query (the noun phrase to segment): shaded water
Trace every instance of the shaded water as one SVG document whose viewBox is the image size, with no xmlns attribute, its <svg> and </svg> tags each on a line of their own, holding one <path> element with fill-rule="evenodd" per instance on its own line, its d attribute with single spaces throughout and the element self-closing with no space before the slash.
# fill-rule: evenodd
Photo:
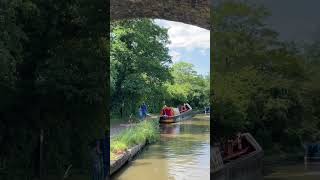
<svg viewBox="0 0 320 180">
<path fill-rule="evenodd" d="M 319 180 L 320 178 L 320 163 L 314 163 L 306 165 L 303 162 L 298 164 L 293 165 L 281 166 L 277 167 L 273 167 L 272 170 L 273 172 L 267 176 L 264 177 L 264 180 Z"/>
<path fill-rule="evenodd" d="M 156 143 L 146 147 L 137 157 L 135 160 L 129 163 L 121 170 L 114 175 L 111 179 L 118 180 L 131 180 L 135 179 L 140 180 L 198 180 L 210 180 L 210 125 L 209 116 L 197 115 L 193 119 L 184 121 L 179 123 L 165 125 L 161 125 L 161 139 Z"/>
</svg>

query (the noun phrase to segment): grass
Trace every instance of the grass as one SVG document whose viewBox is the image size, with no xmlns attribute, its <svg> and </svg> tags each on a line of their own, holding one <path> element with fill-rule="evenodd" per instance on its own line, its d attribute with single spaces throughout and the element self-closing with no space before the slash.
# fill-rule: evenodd
<svg viewBox="0 0 320 180">
<path fill-rule="evenodd" d="M 113 138 L 112 138 L 110 146 L 110 154 L 111 160 L 117 159 L 116 158 L 116 157 L 124 152 L 134 146 L 142 143 L 148 140 L 148 142 L 154 142 L 158 140 L 160 138 L 159 127 L 158 121 L 152 120 L 146 120 L 142 122 L 133 127 L 131 127 L 125 130 L 118 135 Z"/>
<path fill-rule="evenodd" d="M 112 116 L 110 119 L 110 124 L 111 126 L 116 125 L 123 123 L 128 123 L 128 117 L 121 118 L 117 116 Z M 132 117 L 132 118 L 134 122 L 138 122 L 139 120 L 138 118 L 134 117 Z"/>
</svg>

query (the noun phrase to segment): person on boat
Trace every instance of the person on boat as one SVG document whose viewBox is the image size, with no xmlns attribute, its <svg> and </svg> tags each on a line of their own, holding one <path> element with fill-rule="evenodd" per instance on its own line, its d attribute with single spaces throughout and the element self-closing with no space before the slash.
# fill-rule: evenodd
<svg viewBox="0 0 320 180">
<path fill-rule="evenodd" d="M 144 102 L 141 107 L 142 111 L 142 115 L 143 119 L 145 119 L 147 115 L 147 106 Z"/>
<path fill-rule="evenodd" d="M 186 108 L 187 110 L 191 110 L 193 108 L 187 103 L 185 103 Z"/>
<path fill-rule="evenodd" d="M 162 109 L 162 116 L 167 116 L 166 111 L 167 106 L 165 104 Z"/>
<path fill-rule="evenodd" d="M 185 104 L 185 103 L 180 107 L 180 111 L 181 113 L 186 111 L 187 110 Z"/>
<path fill-rule="evenodd" d="M 184 103 L 184 106 L 186 110 L 186 112 L 189 108 L 187 105 L 187 103 Z"/>
<path fill-rule="evenodd" d="M 174 116 L 175 112 L 174 114 L 174 111 L 172 107 L 163 106 L 165 107 L 162 109 L 162 116 L 169 117 L 167 116 L 171 117 L 169 116 Z"/>
<path fill-rule="evenodd" d="M 242 137 L 240 132 L 238 132 L 236 136 L 236 138 L 235 142 L 238 150 L 242 150 Z"/>
</svg>

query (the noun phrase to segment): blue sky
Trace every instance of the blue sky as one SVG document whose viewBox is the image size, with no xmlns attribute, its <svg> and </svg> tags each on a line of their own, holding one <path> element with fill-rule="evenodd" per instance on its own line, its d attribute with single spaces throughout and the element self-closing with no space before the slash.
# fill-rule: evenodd
<svg viewBox="0 0 320 180">
<path fill-rule="evenodd" d="M 206 75 L 210 72 L 210 31 L 194 26 L 182 23 L 170 21 L 156 19 L 155 22 L 157 24 L 168 29 L 169 38 L 171 42 L 169 46 L 170 54 L 174 63 L 176 62 L 183 61 L 191 63 L 195 66 L 195 69 L 199 74 Z"/>
</svg>

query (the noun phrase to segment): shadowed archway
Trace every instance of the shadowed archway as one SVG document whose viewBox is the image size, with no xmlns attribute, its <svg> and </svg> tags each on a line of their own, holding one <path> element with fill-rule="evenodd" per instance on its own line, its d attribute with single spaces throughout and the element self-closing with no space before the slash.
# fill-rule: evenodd
<svg viewBox="0 0 320 180">
<path fill-rule="evenodd" d="M 180 22 L 197 26 L 206 29 L 210 29 L 210 7 L 209 0 L 110 0 L 110 14 L 111 20 L 116 20 L 134 18 L 143 18 L 162 19 Z"/>
</svg>

